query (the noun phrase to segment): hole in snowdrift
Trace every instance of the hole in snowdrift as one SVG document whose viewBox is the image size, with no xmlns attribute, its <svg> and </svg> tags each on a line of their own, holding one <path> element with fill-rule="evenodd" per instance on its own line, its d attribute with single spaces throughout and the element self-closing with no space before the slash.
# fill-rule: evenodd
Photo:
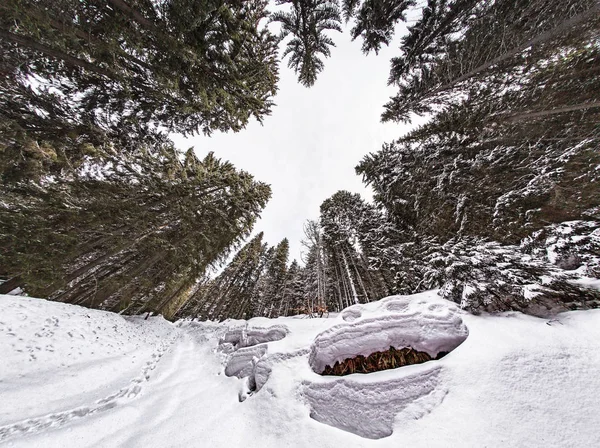
<svg viewBox="0 0 600 448">
<path fill-rule="evenodd" d="M 427 363 L 422 368 L 405 370 L 392 375 L 377 375 L 362 377 L 323 378 L 316 381 L 307 380 L 302 384 L 301 393 L 310 406 L 310 417 L 322 423 L 371 439 L 378 439 L 391 435 L 395 425 L 405 421 L 411 422 L 429 413 L 442 402 L 448 390 L 441 377 L 442 364 L 430 361 L 440 359 L 455 349 L 467 339 L 468 331 L 460 316 L 460 311 L 451 303 L 430 297 L 424 302 L 401 296 L 393 296 L 371 305 L 346 309 L 342 315 L 344 322 L 328 329 L 316 336 L 312 344 L 308 362 L 314 372 L 321 375 L 348 375 L 354 373 L 369 373 L 381 370 L 393 369 L 412 364 Z"/>
<path fill-rule="evenodd" d="M 367 356 L 359 355 L 355 357 L 336 362 L 333 366 L 326 365 L 321 375 L 343 376 L 355 373 L 370 373 L 384 370 L 393 369 L 408 365 L 419 364 L 433 360 L 438 360 L 449 353 L 441 350 L 434 358 L 426 352 L 415 350 L 410 347 L 406 347 L 401 349 L 397 349 L 392 346 L 388 350 L 375 352 Z"/>
<path fill-rule="evenodd" d="M 346 375 L 354 373 L 368 373 L 436 360 L 456 349 L 468 337 L 468 331 L 455 307 L 442 302 L 420 304 L 412 302 L 407 304 L 404 312 L 398 312 L 381 314 L 377 312 L 371 317 L 368 313 L 362 312 L 364 317 L 332 327 L 318 335 L 313 342 L 309 359 L 310 366 L 315 373 L 322 375 Z M 399 309 L 406 305 L 405 299 L 400 298 L 380 304 L 386 309 L 394 305 Z"/>
</svg>

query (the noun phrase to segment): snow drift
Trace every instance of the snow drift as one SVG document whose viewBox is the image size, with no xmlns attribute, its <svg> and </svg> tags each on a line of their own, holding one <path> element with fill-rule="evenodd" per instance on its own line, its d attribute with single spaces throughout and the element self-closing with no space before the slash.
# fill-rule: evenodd
<svg viewBox="0 0 600 448">
<path fill-rule="evenodd" d="M 331 366 L 335 363 L 358 355 L 367 356 L 375 352 L 387 350 L 391 347 L 400 348 L 408 347 L 428 353 L 432 358 L 436 358 L 441 352 L 451 352 L 466 339 L 468 332 L 459 315 L 457 307 L 446 301 L 429 298 L 415 299 L 409 296 L 392 296 L 375 303 L 366 305 L 355 305 L 344 310 L 341 314 L 341 319 L 351 322 L 337 325 L 317 336 L 312 346 L 309 362 L 315 373 L 322 373 L 326 366 Z"/>
<path fill-rule="evenodd" d="M 482 447 L 600 447 L 600 405 L 596 397 L 600 394 L 600 350 L 600 310 L 566 312 L 549 321 L 517 313 L 473 316 L 431 292 L 411 296 L 387 298 L 379 302 L 352 307 L 329 319 L 288 318 L 217 322 L 182 321 L 174 324 L 155 318 L 146 321 L 38 299 L 0 296 L 0 346 L 4 362 L 0 364 L 0 443 L 15 448 L 41 446 L 46 448 L 83 447 L 245 446 L 266 448 L 293 447 Z M 319 375 L 319 365 L 363 348 L 351 342 L 359 337 L 370 350 L 410 343 L 432 353 L 457 347 L 442 359 L 368 374 L 353 374 L 341 377 Z"/>
</svg>

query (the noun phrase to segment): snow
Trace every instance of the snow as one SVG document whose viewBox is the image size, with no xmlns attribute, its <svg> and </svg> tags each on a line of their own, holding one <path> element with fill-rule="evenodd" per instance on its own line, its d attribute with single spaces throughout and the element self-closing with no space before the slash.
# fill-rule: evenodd
<svg viewBox="0 0 600 448">
<path fill-rule="evenodd" d="M 300 390 L 310 406 L 310 416 L 320 422 L 356 434 L 365 438 L 378 439 L 392 434 L 395 420 L 401 412 L 411 408 L 409 412 L 421 416 L 425 415 L 441 402 L 447 391 L 440 387 L 439 375 L 441 370 L 439 366 L 428 367 L 410 375 L 401 375 L 398 371 L 391 374 L 387 371 L 373 373 L 367 382 L 343 378 L 332 380 L 305 381 Z M 407 368 L 400 373 L 415 372 Z"/>
<path fill-rule="evenodd" d="M 450 352 L 466 339 L 468 332 L 458 314 L 458 307 L 444 300 L 432 298 L 422 294 L 411 296 L 394 296 L 366 305 L 356 305 L 348 308 L 341 313 L 341 319 L 346 320 L 350 319 L 352 323 L 336 325 L 315 338 L 310 352 L 309 363 L 315 372 L 321 373 L 327 365 L 333 366 L 337 362 L 360 355 L 367 356 L 375 352 L 388 350 L 391 346 L 397 348 L 411 347 L 416 350 L 426 352 L 434 358 L 441 352 Z"/>
<path fill-rule="evenodd" d="M 572 280 L 572 283 L 580 285 L 585 287 L 592 288 L 600 290 L 600 279 L 596 278 L 585 277 L 582 277 Z"/>
<path fill-rule="evenodd" d="M 397 296 L 349 308 L 328 319 L 291 318 L 239 320 L 220 323 L 183 321 L 172 324 L 160 318 L 127 317 L 38 299 L 0 295 L 0 447 L 169 447 L 192 446 L 223 447 L 398 447 L 585 447 L 600 446 L 600 374 L 600 310 L 566 312 L 549 321 L 517 313 L 470 315 L 431 292 L 410 296 Z M 339 377 L 318 375 L 320 366 L 340 356 L 384 348 L 387 343 L 420 347 L 432 354 L 440 350 L 451 352 L 442 359 L 385 371 Z"/>
</svg>

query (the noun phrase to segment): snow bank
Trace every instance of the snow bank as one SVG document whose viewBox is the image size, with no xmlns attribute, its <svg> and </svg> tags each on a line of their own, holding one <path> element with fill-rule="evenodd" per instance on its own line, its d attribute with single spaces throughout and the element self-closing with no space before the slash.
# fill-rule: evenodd
<svg viewBox="0 0 600 448">
<path fill-rule="evenodd" d="M 265 328 L 256 326 L 246 326 L 229 329 L 220 340 L 218 349 L 228 355 L 224 372 L 226 376 L 236 376 L 240 378 L 248 377 L 248 381 L 244 384 L 247 389 L 240 394 L 240 400 L 243 401 L 249 393 L 259 390 L 266 382 L 270 374 L 272 361 L 267 361 L 268 342 L 273 342 L 281 340 L 289 333 L 289 329 L 281 324 Z"/>
<path fill-rule="evenodd" d="M 0 295 L 0 352 L 3 358 L 0 364 L 0 442 L 9 437 L 62 425 L 69 421 L 110 409 L 123 399 L 131 399 L 138 395 L 165 352 L 177 340 L 172 325 L 160 317 L 147 321 L 134 317 L 125 318 L 115 314 L 33 298 Z"/>
<path fill-rule="evenodd" d="M 253 373 L 256 362 L 267 353 L 267 345 L 259 345 L 259 346 L 244 348 L 238 350 L 232 353 L 225 368 L 225 374 L 228 376 L 236 376 L 240 378 L 249 376 Z"/>
<path fill-rule="evenodd" d="M 422 417 L 442 401 L 446 391 L 441 389 L 434 393 L 439 385 L 440 366 L 436 366 L 414 374 L 400 377 L 378 380 L 379 372 L 372 374 L 371 381 L 358 381 L 343 379 L 324 382 L 304 382 L 300 392 L 306 398 L 311 410 L 310 417 L 325 424 L 371 439 L 377 439 L 392 435 L 395 418 L 400 412 L 412 406 L 421 410 L 418 417 Z"/>
<path fill-rule="evenodd" d="M 282 325 L 276 325 L 267 328 L 255 327 L 249 327 L 245 326 L 231 329 L 224 335 L 220 342 L 221 344 L 230 343 L 236 348 L 248 347 L 263 343 L 276 341 L 284 338 L 289 332 L 288 328 Z"/>
<path fill-rule="evenodd" d="M 425 295 L 405 296 L 394 296 L 366 305 L 355 305 L 341 312 L 341 318 L 349 323 L 339 324 L 327 330 L 316 337 L 312 346 L 309 361 L 312 368 L 316 373 L 321 373 L 327 365 L 332 366 L 337 362 L 360 355 L 367 356 L 375 352 L 388 350 L 391 346 L 398 349 L 408 347 L 428 353 L 432 358 L 436 358 L 439 353 L 452 351 L 467 338 L 468 332 L 459 315 L 458 308 L 447 301 L 433 298 L 426 294 Z"/>
<path fill-rule="evenodd" d="M 549 321 L 517 313 L 473 316 L 456 309 L 456 305 L 438 298 L 436 291 L 407 297 L 396 297 L 347 309 L 332 319 L 277 318 L 219 323 L 186 321 L 173 325 L 161 319 L 124 318 L 113 314 L 29 298 L 0 296 L 0 347 L 3 358 L 0 367 L 0 444 L 14 448 L 115 447 L 142 448 L 191 446 L 268 448 L 295 447 L 393 448 L 400 446 L 437 448 L 522 447 L 600 447 L 600 379 L 599 370 L 600 310 L 567 312 Z M 309 361 L 326 353 L 325 341 L 344 341 L 340 327 L 365 340 L 370 347 L 404 340 L 435 352 L 451 345 L 452 338 L 465 337 L 468 326 L 468 339 L 442 359 L 379 372 L 338 377 L 318 375 Z M 250 347 L 250 337 L 239 337 L 243 326 L 255 338 Z M 280 334 L 283 326 L 286 336 L 277 340 L 270 335 Z M 225 375 L 228 366 L 234 376 Z M 51 343 L 54 351 L 43 349 Z"/>
</svg>

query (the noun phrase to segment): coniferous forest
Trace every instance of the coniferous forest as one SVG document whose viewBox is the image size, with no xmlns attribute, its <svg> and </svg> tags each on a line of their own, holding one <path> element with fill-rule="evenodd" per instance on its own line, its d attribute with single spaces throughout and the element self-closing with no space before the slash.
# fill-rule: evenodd
<svg viewBox="0 0 600 448">
<path fill-rule="evenodd" d="M 217 319 L 323 313 L 382 298 L 440 288 L 440 295 L 471 312 L 518 310 L 538 316 L 564 310 L 600 307 L 600 292 L 576 281 L 577 277 L 600 278 L 600 5 L 597 0 L 250 0 L 3 0 L 0 4 L 0 184 L 0 294 L 19 290 L 32 296 L 128 314 L 157 313 L 171 319 L 182 317 Z M 332 36 L 346 26 L 365 54 L 378 53 L 382 46 L 399 46 L 391 62 L 388 83 L 396 92 L 382 108 L 381 120 L 406 124 L 423 115 L 428 121 L 378 148 L 367 148 L 355 171 L 374 192 L 373 203 L 354 193 L 341 190 L 322 202 L 319 220 L 305 222 L 304 259 L 290 261 L 288 239 L 270 247 L 253 227 L 271 196 L 270 186 L 212 154 L 200 159 L 193 150 L 180 151 L 169 138 L 170 133 L 242 132 L 250 120 L 267 121 L 274 108 L 281 64 L 285 64 L 308 89 L 317 82 L 335 48 Z M 408 26 L 406 34 L 394 36 L 400 24 Z"/>
</svg>

